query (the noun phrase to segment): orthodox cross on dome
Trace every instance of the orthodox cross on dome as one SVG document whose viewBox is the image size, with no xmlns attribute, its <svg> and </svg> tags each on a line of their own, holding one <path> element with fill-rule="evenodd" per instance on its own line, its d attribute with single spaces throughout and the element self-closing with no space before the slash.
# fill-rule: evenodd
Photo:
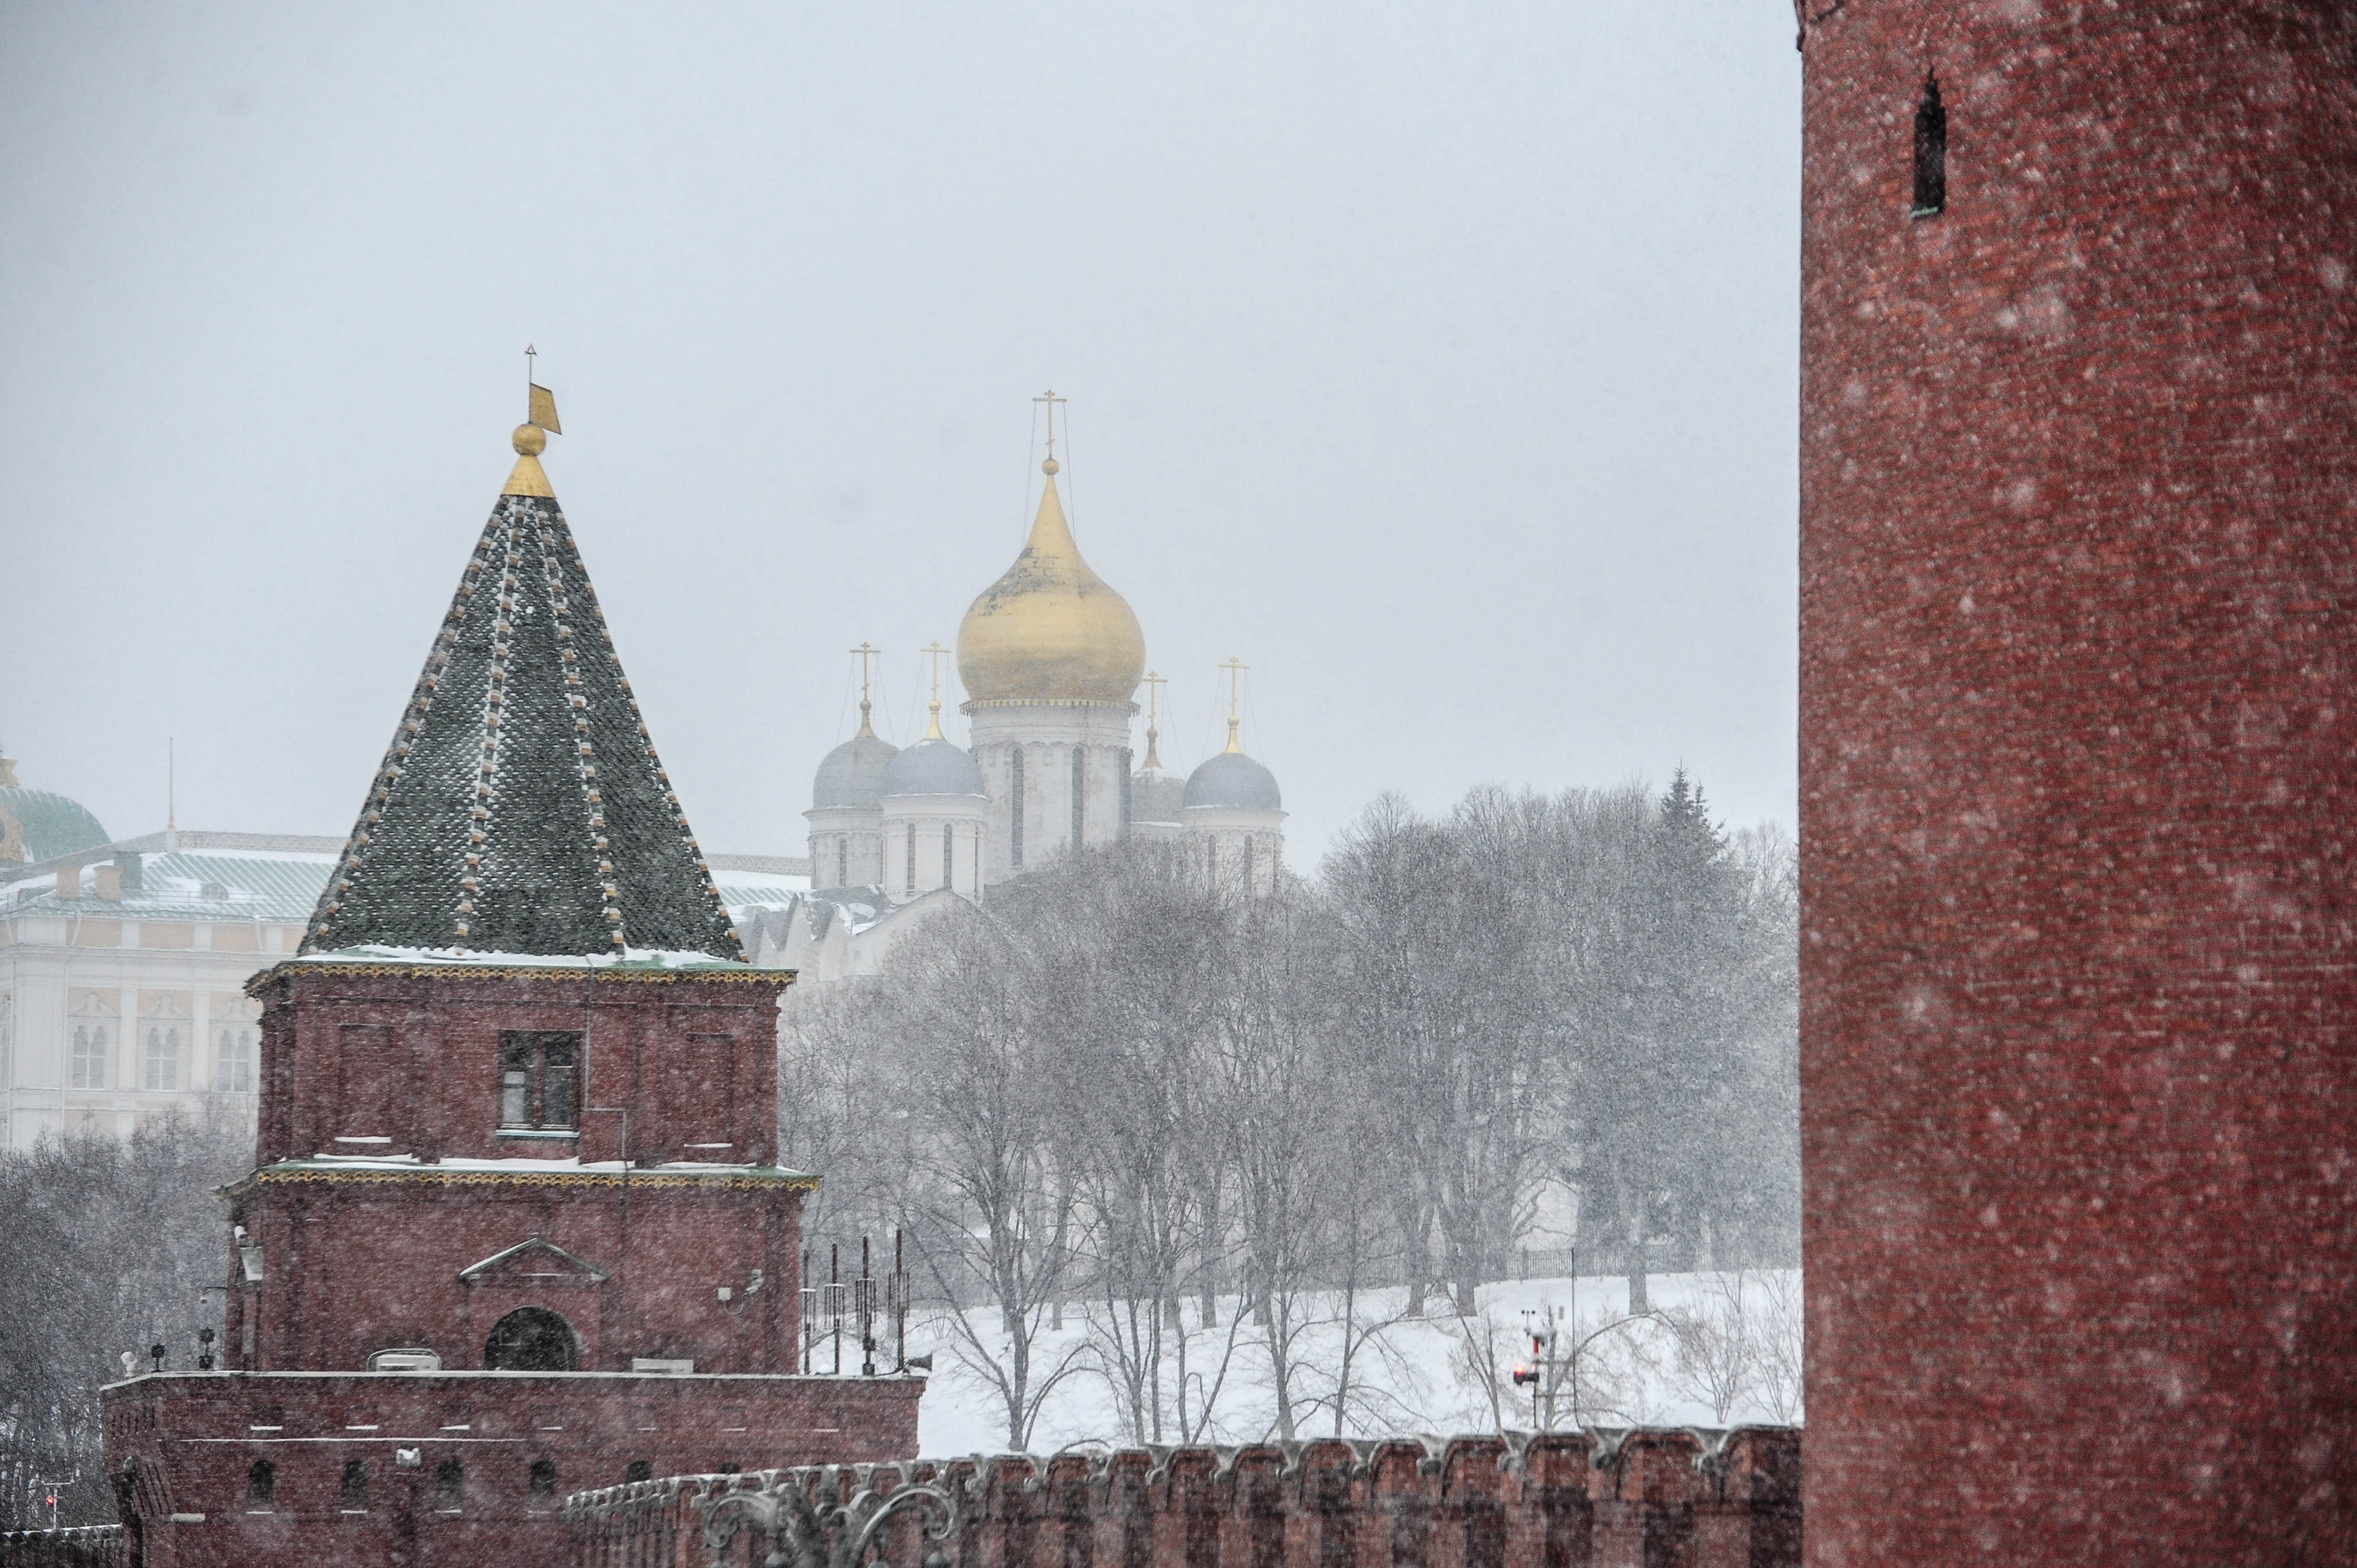
<svg viewBox="0 0 2357 1568">
<path fill-rule="evenodd" d="M 931 693 L 929 730 L 923 738 L 930 740 L 946 739 L 939 725 L 941 659 L 951 651 L 937 640 L 919 650 L 931 663 Z"/>
<path fill-rule="evenodd" d="M 1143 677 L 1149 693 L 1149 717 L 1146 734 L 1148 744 L 1144 767 L 1149 770 L 1158 769 L 1161 766 L 1158 757 L 1158 688 L 1168 681 L 1151 670 Z"/>
<path fill-rule="evenodd" d="M 874 734 L 870 721 L 871 709 L 870 690 L 870 661 L 881 652 L 864 640 L 861 644 L 848 651 L 859 660 L 860 699 L 859 709 L 861 714 L 860 736 L 872 737 Z"/>
<path fill-rule="evenodd" d="M 1057 403 L 1070 402 L 1065 398 L 1060 397 L 1049 389 L 1040 396 L 1034 399 L 1035 403 L 1046 404 L 1046 424 L 1047 429 L 1046 456 L 1041 470 L 1052 478 L 1060 469 L 1054 456 L 1054 409 Z"/>
<path fill-rule="evenodd" d="M 1224 749 L 1228 753 L 1241 753 L 1238 737 L 1239 721 L 1240 677 L 1250 666 L 1232 657 L 1218 667 L 1228 672 L 1230 687 L 1230 714 L 1228 717 L 1228 741 Z"/>
</svg>

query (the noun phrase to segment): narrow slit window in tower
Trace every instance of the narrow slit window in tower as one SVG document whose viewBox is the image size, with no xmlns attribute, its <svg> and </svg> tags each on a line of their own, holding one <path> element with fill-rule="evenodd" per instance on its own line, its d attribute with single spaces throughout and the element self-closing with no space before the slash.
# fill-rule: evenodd
<svg viewBox="0 0 2357 1568">
<path fill-rule="evenodd" d="M 905 844 L 904 893 L 913 895 L 916 886 L 916 823 L 907 823 Z"/>
<path fill-rule="evenodd" d="M 834 883 L 838 886 L 848 886 L 847 865 L 847 836 L 839 836 L 836 841 L 837 855 L 837 876 Z"/>
<path fill-rule="evenodd" d="M 1025 754 L 1018 745 L 1010 748 L 1011 770 L 1011 809 L 1010 868 L 1020 871 L 1024 865 L 1026 795 Z"/>
<path fill-rule="evenodd" d="M 945 888 L 953 886 L 953 858 L 954 831 L 952 825 L 945 823 L 942 829 L 942 886 Z"/>
<path fill-rule="evenodd" d="M 1075 851 L 1082 847 L 1084 824 L 1085 756 L 1083 747 L 1075 746 L 1072 752 L 1071 764 L 1071 844 Z"/>
<path fill-rule="evenodd" d="M 248 1512 L 270 1512 L 274 1510 L 275 1469 L 272 1461 L 265 1459 L 257 1459 L 249 1466 L 247 1509 Z"/>
<path fill-rule="evenodd" d="M 1914 119 L 1913 201 L 1910 216 L 1918 220 L 1938 215 L 1945 209 L 1946 115 L 1935 73 L 1928 73 L 1925 81 L 1922 98 Z"/>
<path fill-rule="evenodd" d="M 552 1460 L 543 1458 L 533 1462 L 529 1473 L 529 1488 L 531 1498 L 544 1502 L 553 1499 L 556 1494 L 556 1466 Z"/>
<path fill-rule="evenodd" d="M 437 1468 L 436 1479 L 435 1507 L 437 1511 L 448 1513 L 460 1511 L 463 1493 L 463 1465 L 456 1456 L 443 1459 Z"/>
<path fill-rule="evenodd" d="M 341 1487 L 341 1508 L 344 1512 L 366 1512 L 368 1505 L 368 1477 L 366 1460 L 355 1458 L 346 1461 L 343 1467 Z"/>
</svg>

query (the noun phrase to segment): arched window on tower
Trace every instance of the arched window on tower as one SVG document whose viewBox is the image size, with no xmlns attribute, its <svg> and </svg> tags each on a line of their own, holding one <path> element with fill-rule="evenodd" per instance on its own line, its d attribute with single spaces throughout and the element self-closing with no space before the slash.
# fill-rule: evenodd
<svg viewBox="0 0 2357 1568">
<path fill-rule="evenodd" d="M 256 1459 L 249 1466 L 247 1511 L 267 1513 L 274 1510 L 275 1471 L 274 1463 L 267 1459 Z"/>
<path fill-rule="evenodd" d="M 526 1306 L 509 1313 L 494 1326 L 486 1342 L 484 1363 L 488 1370 L 544 1371 L 571 1371 L 577 1369 L 577 1340 L 565 1317 L 544 1307 Z"/>
<path fill-rule="evenodd" d="M 1935 72 L 1926 74 L 1921 101 L 1914 119 L 1913 205 L 1910 216 L 1918 220 L 1938 215 L 1945 209 L 1946 116 Z"/>
</svg>

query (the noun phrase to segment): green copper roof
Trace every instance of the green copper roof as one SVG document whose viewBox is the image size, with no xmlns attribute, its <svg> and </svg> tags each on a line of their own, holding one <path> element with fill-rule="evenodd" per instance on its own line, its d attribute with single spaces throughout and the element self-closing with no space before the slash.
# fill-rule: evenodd
<svg viewBox="0 0 2357 1568">
<path fill-rule="evenodd" d="M 0 858 L 33 862 L 103 847 L 111 842 L 109 834 L 88 809 L 64 796 L 18 786 L 0 786 Z"/>
<path fill-rule="evenodd" d="M 510 494 L 500 497 L 478 544 L 303 946 L 304 953 L 371 946 L 579 956 L 640 949 L 694 950 L 740 961 L 744 955 L 639 712 L 564 516 L 551 496 Z"/>
</svg>

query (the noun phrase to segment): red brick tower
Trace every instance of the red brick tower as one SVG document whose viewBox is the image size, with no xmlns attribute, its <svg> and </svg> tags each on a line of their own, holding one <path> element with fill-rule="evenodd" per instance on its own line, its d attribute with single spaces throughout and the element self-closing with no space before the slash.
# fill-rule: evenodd
<svg viewBox="0 0 2357 1568">
<path fill-rule="evenodd" d="M 1810 1369 L 1805 1498 L 1813 1563 L 2357 1562 L 2357 962 L 2350 843 L 2357 830 L 2357 12 L 2327 3 L 2082 4 L 2075 0 L 1813 0 L 1806 5 L 1802 465 L 1803 1073 Z"/>
<path fill-rule="evenodd" d="M 569 1560 L 564 1495 L 654 1475 L 908 1456 L 915 1451 L 918 1380 L 804 1378 L 798 1373 L 799 1204 L 815 1178 L 774 1166 L 777 1004 L 791 974 L 748 967 L 648 736 L 538 456 L 555 416 L 535 388 L 534 422 L 517 430 L 518 464 L 477 547 L 301 953 L 252 983 L 265 1007 L 256 1171 L 229 1190 L 235 1232 L 222 1369 L 138 1377 L 106 1391 L 110 1465 L 147 1563 L 533 1563 Z"/>
</svg>

